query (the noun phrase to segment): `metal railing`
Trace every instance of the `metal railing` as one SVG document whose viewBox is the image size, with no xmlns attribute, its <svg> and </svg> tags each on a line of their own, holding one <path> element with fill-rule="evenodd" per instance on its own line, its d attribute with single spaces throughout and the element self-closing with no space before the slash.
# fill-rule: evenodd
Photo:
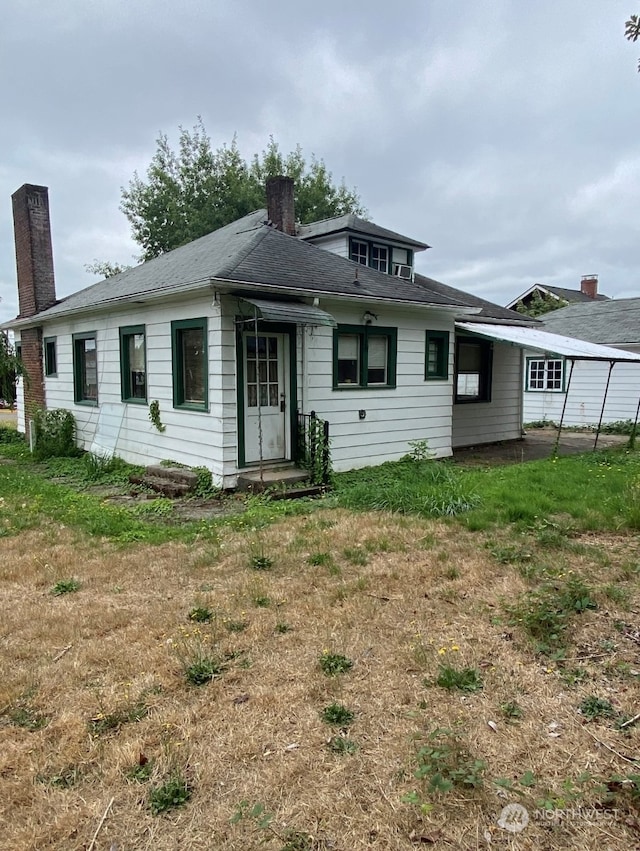
<svg viewBox="0 0 640 851">
<path fill-rule="evenodd" d="M 329 483 L 331 474 L 329 430 L 329 422 L 318 417 L 314 410 L 310 414 L 298 413 L 297 420 L 297 461 L 298 465 L 309 471 L 313 484 L 324 485 Z"/>
</svg>

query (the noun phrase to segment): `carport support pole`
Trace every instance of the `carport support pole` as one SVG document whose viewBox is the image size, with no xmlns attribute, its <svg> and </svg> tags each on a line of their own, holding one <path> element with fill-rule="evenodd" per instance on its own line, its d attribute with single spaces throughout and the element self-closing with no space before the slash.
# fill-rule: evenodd
<svg viewBox="0 0 640 851">
<path fill-rule="evenodd" d="M 573 371 L 575 362 L 574 359 L 570 359 L 571 365 L 567 384 L 565 394 L 561 416 L 554 448 L 552 455 L 553 458 L 557 457 L 561 433 L 566 409 L 568 397 L 570 389 Z"/>
<path fill-rule="evenodd" d="M 631 433 L 629 440 L 629 449 L 635 449 L 635 443 L 637 430 L 637 426 L 638 420 L 640 413 L 640 398 L 639 398 L 633 427 Z"/>
<path fill-rule="evenodd" d="M 615 364 L 615 361 L 610 361 L 609 369 L 601 411 L 597 429 L 594 444 L 593 450 L 595 453 L 597 446 L 599 437 L 604 413 L 608 392 L 612 370 Z"/>
</svg>

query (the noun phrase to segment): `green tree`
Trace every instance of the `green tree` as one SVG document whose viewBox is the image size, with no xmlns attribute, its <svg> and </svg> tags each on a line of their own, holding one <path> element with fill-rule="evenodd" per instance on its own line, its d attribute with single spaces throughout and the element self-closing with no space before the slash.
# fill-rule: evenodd
<svg viewBox="0 0 640 851">
<path fill-rule="evenodd" d="M 85 270 L 91 274 L 97 275 L 104 279 L 111 278 L 132 267 L 114 262 L 94 260 L 94 262 L 90 264 L 85 264 Z"/>
<path fill-rule="evenodd" d="M 15 403 L 16 393 L 16 383 L 17 377 L 23 373 L 23 369 L 22 364 L 9 340 L 7 332 L 0 332 L 0 398 L 12 405 Z"/>
<path fill-rule="evenodd" d="M 640 16 L 636 15 L 631 15 L 629 19 L 625 23 L 625 38 L 631 42 L 636 42 L 640 37 Z M 640 61 L 638 64 L 638 70 L 640 73 Z"/>
<path fill-rule="evenodd" d="M 299 147 L 285 157 L 272 136 L 266 149 L 247 163 L 240 154 L 236 138 L 214 151 L 201 119 L 190 131 L 180 127 L 178 151 L 173 150 L 165 133 L 156 140 L 157 148 L 143 180 L 136 171 L 127 188 L 122 188 L 121 209 L 131 224 L 133 238 L 143 249 L 142 259 L 148 260 L 213 231 L 265 205 L 264 183 L 268 177 L 284 174 L 294 179 L 297 218 L 303 223 L 350 212 L 366 215 L 356 191 L 347 187 L 343 181 L 336 186 L 324 162 L 313 155 L 308 165 Z"/>
<path fill-rule="evenodd" d="M 535 290 L 528 304 L 521 301 L 516 305 L 515 310 L 519 313 L 530 317 L 535 318 L 548 312 L 559 309 L 568 305 L 566 300 Z"/>
</svg>

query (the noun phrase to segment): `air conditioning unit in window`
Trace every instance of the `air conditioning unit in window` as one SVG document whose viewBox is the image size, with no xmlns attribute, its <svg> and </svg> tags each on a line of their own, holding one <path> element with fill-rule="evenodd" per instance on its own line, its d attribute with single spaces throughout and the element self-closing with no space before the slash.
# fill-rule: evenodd
<svg viewBox="0 0 640 851">
<path fill-rule="evenodd" d="M 408 280 L 412 280 L 413 276 L 412 272 L 412 268 L 410 265 L 402 264 L 393 264 L 393 275 Z"/>
</svg>

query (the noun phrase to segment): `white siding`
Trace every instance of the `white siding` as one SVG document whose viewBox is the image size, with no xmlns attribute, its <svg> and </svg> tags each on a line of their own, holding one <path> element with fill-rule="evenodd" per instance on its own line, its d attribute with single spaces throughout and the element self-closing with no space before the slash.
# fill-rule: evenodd
<svg viewBox="0 0 640 851">
<path fill-rule="evenodd" d="M 75 317 L 47 323 L 44 336 L 57 336 L 58 376 L 45 378 L 47 406 L 51 408 L 65 408 L 73 411 L 77 424 L 79 445 L 88 450 L 92 444 L 103 404 L 120 407 L 123 415 L 114 453 L 128 461 L 147 464 L 169 459 L 193 466 L 205 466 L 211 470 L 215 480 L 222 484 L 225 446 L 225 421 L 230 415 L 226 409 L 223 389 L 230 383 L 223 378 L 222 363 L 229 353 L 225 351 L 219 311 L 211 306 L 211 296 L 151 308 L 146 307 L 94 318 Z M 171 337 L 171 320 L 207 317 L 209 350 L 209 412 L 198 412 L 173 408 Z M 119 329 L 122 325 L 146 325 L 147 383 L 148 402 L 158 399 L 161 419 L 167 430 L 159 433 L 148 419 L 148 404 L 125 403 L 121 402 L 119 339 Z M 98 370 L 98 406 L 74 404 L 72 334 L 96 331 Z"/>
<path fill-rule="evenodd" d="M 609 370 L 609 362 L 575 361 L 563 424 L 570 426 L 585 426 L 598 424 L 600 417 Z M 640 393 L 640 364 L 626 363 L 616 363 L 612 371 L 603 418 L 604 424 L 629 419 L 635 420 Z M 560 423 L 566 392 L 530 391 L 524 390 L 524 423 L 545 420 Z M 565 388 L 569 377 L 570 363 L 566 361 Z M 540 358 L 544 356 L 531 352 L 526 352 L 527 357 Z M 524 380 L 526 389 L 526 370 Z"/>
<path fill-rule="evenodd" d="M 22 434 L 26 434 L 25 412 L 24 403 L 24 379 L 18 378 L 16 389 L 17 430 Z M 20 333 L 15 331 L 14 340 L 14 345 L 20 343 Z"/>
<path fill-rule="evenodd" d="M 491 402 L 467 402 L 453 405 L 453 425 L 452 444 L 454 448 L 521 438 L 522 427 L 521 379 L 522 371 L 522 357 L 520 348 L 494 342 L 493 349 Z"/>
<path fill-rule="evenodd" d="M 305 413 L 315 410 L 318 416 L 329 421 L 333 465 L 337 472 L 398 459 L 410 451 L 409 441 L 424 439 L 437 457 L 451 455 L 451 413 L 453 346 L 453 321 L 442 314 L 375 308 L 377 327 L 397 327 L 397 386 L 393 389 L 333 389 L 333 330 L 329 328 L 308 328 L 305 332 L 305 358 L 308 369 L 307 379 L 299 390 L 299 397 Z M 449 376 L 447 380 L 424 380 L 426 329 L 450 331 Z M 365 307 L 349 310 L 342 306 L 323 302 L 321 306 L 333 315 L 340 324 L 361 325 Z M 366 410 L 366 419 L 360 419 L 359 410 Z"/>
<path fill-rule="evenodd" d="M 306 241 L 318 247 L 331 252 L 345 258 L 349 258 L 349 244 L 348 235 L 343 234 L 335 234 Z"/>
</svg>

